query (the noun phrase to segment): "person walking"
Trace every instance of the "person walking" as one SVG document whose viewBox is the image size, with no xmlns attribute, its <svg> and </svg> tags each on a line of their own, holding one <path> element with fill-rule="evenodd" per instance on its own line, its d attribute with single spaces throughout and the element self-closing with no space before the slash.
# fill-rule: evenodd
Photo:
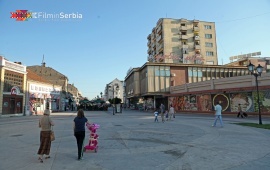
<svg viewBox="0 0 270 170">
<path fill-rule="evenodd" d="M 50 137 L 51 131 L 51 126 L 54 126 L 54 124 L 49 115 L 50 115 L 50 110 L 46 109 L 44 112 L 43 116 L 39 119 L 39 128 L 41 128 L 40 135 L 40 145 L 37 153 L 39 156 L 38 160 L 42 163 L 43 163 L 43 155 L 46 155 L 45 158 L 46 159 L 50 158 L 51 139 Z"/>
<path fill-rule="evenodd" d="M 73 125 L 74 131 L 74 136 L 76 137 L 78 152 L 78 160 L 81 160 L 83 156 L 83 144 L 85 137 L 85 126 L 88 122 L 89 123 L 87 118 L 85 117 L 84 112 L 82 109 L 79 109 L 77 113 L 77 115 L 74 119 L 74 127 Z"/>
<path fill-rule="evenodd" d="M 154 122 L 158 122 L 158 113 L 157 108 L 154 113 L 155 118 Z"/>
<path fill-rule="evenodd" d="M 215 108 L 214 106 L 215 112 L 215 118 L 214 122 L 212 126 L 215 127 L 216 125 L 217 120 L 219 119 L 221 127 L 223 127 L 222 117 L 222 113 L 220 112 L 222 112 L 222 108 L 220 104 L 218 103 L 220 102 L 217 102 Z"/>
<path fill-rule="evenodd" d="M 172 117 L 175 118 L 175 110 L 173 106 L 171 105 L 170 104 L 169 115 L 169 120 L 172 120 Z"/>
</svg>

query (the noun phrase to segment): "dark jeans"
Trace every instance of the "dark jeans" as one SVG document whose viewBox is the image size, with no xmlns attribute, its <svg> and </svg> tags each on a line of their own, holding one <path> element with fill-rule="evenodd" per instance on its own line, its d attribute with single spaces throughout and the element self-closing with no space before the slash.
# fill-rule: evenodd
<svg viewBox="0 0 270 170">
<path fill-rule="evenodd" d="M 75 132 L 75 134 L 74 134 L 76 138 L 77 142 L 78 152 L 78 159 L 81 159 L 83 155 L 83 149 L 82 151 L 83 147 L 83 144 L 85 136 L 85 131 L 78 131 L 80 132 Z"/>
</svg>

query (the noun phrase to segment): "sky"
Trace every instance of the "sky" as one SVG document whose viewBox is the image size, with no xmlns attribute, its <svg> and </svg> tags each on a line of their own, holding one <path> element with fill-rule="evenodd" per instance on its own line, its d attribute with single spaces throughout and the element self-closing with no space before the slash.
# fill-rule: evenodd
<svg viewBox="0 0 270 170">
<path fill-rule="evenodd" d="M 212 0 L 75 0 L 0 0 L 0 55 L 13 62 L 20 61 L 24 66 L 41 65 L 44 55 L 44 61 L 47 67 L 51 67 L 68 77 L 70 84 L 74 84 L 82 94 L 85 97 L 92 99 L 103 93 L 106 85 L 116 78 L 123 81 L 129 68 L 140 67 L 147 61 L 147 36 L 151 33 L 152 29 L 160 18 L 172 18 L 177 19 L 184 18 L 190 20 L 196 19 L 202 21 L 215 22 L 216 28 L 218 59 L 218 65 L 229 63 L 229 57 L 249 53 L 261 51 L 261 57 L 270 57 L 269 46 L 270 35 L 268 32 L 270 28 L 270 0 L 228 0 L 224 1 Z M 17 21 L 11 17 L 11 13 L 17 10 L 26 10 L 35 13 L 36 18 L 30 18 L 26 21 Z M 74 13 L 77 18 L 63 19 L 46 19 L 36 14 L 69 15 Z"/>
</svg>

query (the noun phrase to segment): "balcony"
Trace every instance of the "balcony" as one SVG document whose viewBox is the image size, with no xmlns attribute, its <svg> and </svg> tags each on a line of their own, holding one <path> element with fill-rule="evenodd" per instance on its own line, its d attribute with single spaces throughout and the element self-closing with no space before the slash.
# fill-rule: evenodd
<svg viewBox="0 0 270 170">
<path fill-rule="evenodd" d="M 150 46 L 151 42 L 152 41 L 148 41 L 147 46 L 148 44 L 148 48 Z"/>
<path fill-rule="evenodd" d="M 150 33 L 147 37 L 148 41 L 149 40 L 151 39 L 151 35 Z"/>
<path fill-rule="evenodd" d="M 180 31 L 187 31 L 187 26 L 180 26 Z"/>
<path fill-rule="evenodd" d="M 186 35 L 180 35 L 180 39 L 185 40 L 189 39 L 188 38 L 188 36 Z"/>
<path fill-rule="evenodd" d="M 161 32 L 161 26 L 159 26 L 156 31 L 157 34 Z"/>
<path fill-rule="evenodd" d="M 199 32 L 200 30 L 198 26 L 194 26 L 193 30 L 194 28 L 194 32 Z"/>
<path fill-rule="evenodd" d="M 201 48 L 201 46 L 199 45 L 195 45 L 195 50 L 200 50 Z"/>
<path fill-rule="evenodd" d="M 198 36 L 194 36 L 194 40 L 197 41 L 201 40 L 200 39 L 200 37 Z"/>
<path fill-rule="evenodd" d="M 155 38 L 155 34 L 152 33 L 151 36 L 151 40 L 154 40 Z"/>
<path fill-rule="evenodd" d="M 188 46 L 189 45 L 184 44 L 180 45 L 180 48 L 183 49 L 188 49 L 190 47 Z"/>
<path fill-rule="evenodd" d="M 152 49 L 153 48 L 157 45 L 156 44 L 155 42 L 151 44 Z"/>
<path fill-rule="evenodd" d="M 149 55 L 151 52 L 151 48 L 148 48 L 148 51 L 147 51 Z"/>
<path fill-rule="evenodd" d="M 157 50 L 159 53 L 162 49 L 163 51 L 163 44 L 159 44 L 156 49 L 157 49 Z"/>
<path fill-rule="evenodd" d="M 159 43 L 162 38 L 162 36 L 160 34 L 156 39 L 157 43 L 158 41 Z"/>
</svg>

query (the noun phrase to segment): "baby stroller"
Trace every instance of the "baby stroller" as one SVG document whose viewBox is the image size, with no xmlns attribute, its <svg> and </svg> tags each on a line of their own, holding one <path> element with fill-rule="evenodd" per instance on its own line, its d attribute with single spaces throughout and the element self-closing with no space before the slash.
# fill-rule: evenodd
<svg viewBox="0 0 270 170">
<path fill-rule="evenodd" d="M 88 151 L 86 150 L 90 150 L 96 152 L 97 152 L 98 148 L 98 139 L 99 135 L 96 132 L 96 131 L 100 126 L 97 124 L 86 124 L 87 127 L 90 131 L 89 143 L 84 148 L 84 152 Z"/>
</svg>

